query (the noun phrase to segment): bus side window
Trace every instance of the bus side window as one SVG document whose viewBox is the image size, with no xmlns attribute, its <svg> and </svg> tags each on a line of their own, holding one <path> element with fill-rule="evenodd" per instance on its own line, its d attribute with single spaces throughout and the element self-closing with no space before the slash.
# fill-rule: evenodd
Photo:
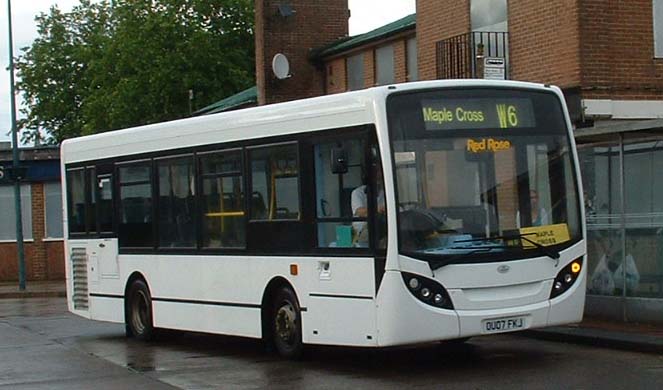
<svg viewBox="0 0 663 390">
<path fill-rule="evenodd" d="M 97 212 L 96 214 L 97 206 L 97 192 L 95 187 L 96 177 L 96 169 L 93 167 L 86 167 L 86 186 L 88 194 L 88 203 L 87 222 L 88 232 L 93 235 L 97 233 Z"/>
<path fill-rule="evenodd" d="M 375 248 L 379 250 L 386 250 L 387 242 L 387 229 L 386 206 L 383 169 L 378 147 L 375 144 L 371 146 L 371 164 L 373 171 L 372 176 L 374 179 L 374 206 L 376 211 L 374 215 L 375 237 Z"/>
<path fill-rule="evenodd" d="M 366 215 L 359 210 L 367 208 L 367 192 L 363 162 L 363 155 L 364 141 L 360 139 L 345 141 L 334 141 L 314 144 L 315 185 L 316 191 L 316 218 L 318 247 L 368 247 L 368 232 Z M 343 169 L 339 169 L 339 163 L 333 159 L 340 156 L 344 159 Z"/>
<path fill-rule="evenodd" d="M 96 194 L 95 188 L 96 178 L 96 171 L 94 167 L 86 167 L 82 168 L 67 169 L 67 177 L 69 233 L 78 236 L 97 234 Z"/>
<path fill-rule="evenodd" d="M 124 165 L 119 168 L 120 201 L 119 206 L 119 247 L 150 248 L 154 246 L 152 219 L 152 199 L 151 166 L 150 161 L 128 165 Z"/>
<path fill-rule="evenodd" d="M 68 212 L 68 225 L 69 233 L 82 233 L 86 233 L 86 207 L 85 184 L 85 170 L 81 168 L 67 170 Z"/>
<path fill-rule="evenodd" d="M 265 220 L 269 221 L 280 220 L 299 220 L 301 212 L 300 207 L 299 182 L 299 173 L 297 143 L 256 148 L 250 151 L 251 177 L 252 190 L 251 197 L 251 220 Z"/>
<path fill-rule="evenodd" d="M 171 159 L 159 160 L 157 164 L 158 168 L 158 217 L 159 247 L 166 248 L 191 248 L 196 246 L 195 213 L 195 186 L 193 156 L 188 156 Z"/>
<path fill-rule="evenodd" d="M 241 150 L 228 150 L 202 155 L 199 161 L 202 178 L 202 247 L 207 248 L 244 248 L 246 244 L 246 227 L 245 220 L 242 157 Z"/>
<path fill-rule="evenodd" d="M 113 233 L 113 186 L 112 175 L 108 174 L 102 175 L 98 174 L 95 184 L 98 195 L 98 220 L 100 233 Z"/>
</svg>

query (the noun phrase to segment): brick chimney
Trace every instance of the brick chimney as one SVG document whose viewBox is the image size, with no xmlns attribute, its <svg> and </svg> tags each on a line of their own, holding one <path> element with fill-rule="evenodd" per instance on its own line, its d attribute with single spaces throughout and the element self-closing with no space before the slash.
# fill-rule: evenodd
<svg viewBox="0 0 663 390">
<path fill-rule="evenodd" d="M 437 78 L 437 63 L 436 42 L 457 35 L 471 32 L 470 7 L 470 0 L 416 0 L 417 16 L 417 43 L 419 76 L 420 80 L 433 80 Z"/>
<path fill-rule="evenodd" d="M 324 46 L 348 35 L 348 21 L 349 15 L 348 0 L 255 0 L 255 23 L 256 75 L 259 105 L 268 104 L 316 96 L 324 94 L 324 68 L 318 68 L 309 60 L 310 50 Z M 277 79 L 272 70 L 272 58 L 278 53 L 284 54 L 289 61 L 291 77 L 281 80 Z"/>
</svg>

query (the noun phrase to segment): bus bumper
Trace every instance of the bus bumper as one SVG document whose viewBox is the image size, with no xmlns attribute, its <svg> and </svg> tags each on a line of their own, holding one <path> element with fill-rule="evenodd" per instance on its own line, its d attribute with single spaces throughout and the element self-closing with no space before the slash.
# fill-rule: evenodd
<svg viewBox="0 0 663 390">
<path fill-rule="evenodd" d="M 503 333 L 578 322 L 582 320 L 585 299 L 586 277 L 579 278 L 578 282 L 565 293 L 554 299 L 531 304 L 506 308 L 477 310 L 449 310 L 441 309 L 422 303 L 412 296 L 403 283 L 400 272 L 386 272 L 378 296 L 378 308 L 377 312 L 379 333 L 378 346 L 390 346 L 430 342 L 451 339 Z"/>
</svg>

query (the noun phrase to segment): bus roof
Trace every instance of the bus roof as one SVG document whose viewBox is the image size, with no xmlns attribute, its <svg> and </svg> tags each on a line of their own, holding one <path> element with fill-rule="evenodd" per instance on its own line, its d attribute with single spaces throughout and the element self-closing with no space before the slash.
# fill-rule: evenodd
<svg viewBox="0 0 663 390">
<path fill-rule="evenodd" d="M 538 89 L 547 88 L 541 84 L 511 81 L 492 81 L 473 79 L 471 80 L 444 80 L 415 82 L 377 87 L 356 91 L 292 101 L 197 117 L 183 119 L 113 131 L 65 140 L 62 144 L 61 151 L 63 164 L 147 153 L 151 152 L 283 135 L 375 123 L 377 119 L 376 104 L 384 101 L 389 94 L 402 91 L 448 87 L 504 87 Z"/>
</svg>

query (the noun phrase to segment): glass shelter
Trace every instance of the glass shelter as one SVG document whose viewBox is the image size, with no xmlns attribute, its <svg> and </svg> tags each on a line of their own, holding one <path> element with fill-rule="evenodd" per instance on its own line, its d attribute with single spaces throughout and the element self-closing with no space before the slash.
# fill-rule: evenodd
<svg viewBox="0 0 663 390">
<path fill-rule="evenodd" d="M 588 247 L 588 291 L 586 314 L 599 315 L 631 321 L 660 321 L 660 314 L 663 310 L 663 137 L 654 133 L 631 133 L 625 132 L 589 138 L 578 137 L 578 150 L 584 188 L 584 200 L 586 208 Z"/>
</svg>

